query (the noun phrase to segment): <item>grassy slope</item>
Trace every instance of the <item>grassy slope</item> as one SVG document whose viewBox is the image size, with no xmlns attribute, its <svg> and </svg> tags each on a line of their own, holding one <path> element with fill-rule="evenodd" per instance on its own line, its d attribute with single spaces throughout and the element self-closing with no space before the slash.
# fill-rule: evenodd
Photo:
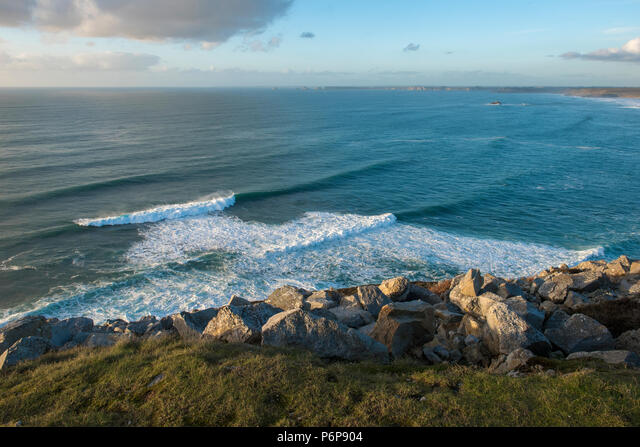
<svg viewBox="0 0 640 447">
<path fill-rule="evenodd" d="M 564 368 L 554 377 L 539 372 L 520 379 L 491 375 L 478 369 L 456 366 L 429 367 L 407 360 L 385 365 L 364 363 L 326 362 L 307 352 L 199 342 L 188 343 L 170 338 L 165 340 L 126 344 L 104 349 L 81 349 L 51 354 L 0 373 L 0 425 L 15 425 L 18 420 L 25 425 L 148 425 L 160 426 L 205 425 L 223 426 L 308 425 L 332 426 L 383 425 L 423 426 L 469 425 L 640 425 L 640 373 L 630 370 L 611 368 L 601 363 L 549 362 L 545 365 Z M 149 382 L 160 373 L 165 378 L 150 387 Z"/>
</svg>

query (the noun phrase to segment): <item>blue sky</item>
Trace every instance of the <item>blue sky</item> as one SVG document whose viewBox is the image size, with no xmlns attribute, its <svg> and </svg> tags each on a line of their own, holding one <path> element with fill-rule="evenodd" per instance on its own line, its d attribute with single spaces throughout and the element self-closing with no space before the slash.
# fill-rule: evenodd
<svg viewBox="0 0 640 447">
<path fill-rule="evenodd" d="M 131 0 L 0 0 L 0 86 L 217 86 L 428 85 L 475 85 L 640 86 L 640 0 L 471 1 L 251 0 Z"/>
</svg>

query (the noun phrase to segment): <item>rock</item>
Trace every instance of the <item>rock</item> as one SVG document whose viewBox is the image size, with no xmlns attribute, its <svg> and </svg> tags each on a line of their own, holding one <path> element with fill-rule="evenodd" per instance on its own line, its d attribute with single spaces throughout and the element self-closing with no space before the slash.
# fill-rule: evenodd
<svg viewBox="0 0 640 447">
<path fill-rule="evenodd" d="M 497 367 L 494 371 L 498 374 L 505 374 L 511 371 L 519 369 L 527 366 L 529 360 L 535 356 L 532 352 L 526 349 L 519 348 L 509 354 L 506 358 L 504 362 Z"/>
<path fill-rule="evenodd" d="M 338 292 L 333 289 L 328 290 L 314 291 L 306 300 L 315 300 L 320 299 L 332 301 L 337 304 L 341 301 L 341 296 Z"/>
<path fill-rule="evenodd" d="M 435 317 L 440 321 L 440 325 L 444 327 L 447 330 L 453 330 L 458 328 L 463 318 L 463 314 L 442 309 L 434 308 Z"/>
<path fill-rule="evenodd" d="M 212 308 L 200 311 L 191 312 L 184 312 L 168 316 L 170 324 L 165 324 L 165 328 L 168 326 L 178 332 L 181 338 L 186 339 L 196 339 L 201 337 L 202 333 L 209 322 L 212 319 L 218 314 L 219 309 Z"/>
<path fill-rule="evenodd" d="M 485 343 L 494 354 L 508 354 L 519 348 L 527 349 L 539 355 L 547 355 L 551 349 L 551 345 L 547 339 L 542 333 L 514 311 L 507 304 L 498 302 L 492 305 L 489 310 L 486 317 L 486 325 L 483 331 L 483 340 Z"/>
<path fill-rule="evenodd" d="M 433 352 L 439 356 L 437 357 L 439 357 L 444 360 L 448 360 L 450 356 L 448 349 L 441 345 L 437 345 L 433 347 Z"/>
<path fill-rule="evenodd" d="M 615 349 L 620 350 L 626 350 L 634 352 L 640 356 L 640 329 L 623 332 L 615 341 Z"/>
<path fill-rule="evenodd" d="M 346 295 L 341 298 L 339 302 L 339 306 L 342 307 L 349 308 L 353 307 L 358 308 L 362 308 L 359 302 L 359 301 L 355 295 Z"/>
<path fill-rule="evenodd" d="M 358 331 L 368 336 L 371 336 L 371 333 L 375 327 L 375 321 L 364 326 L 358 328 Z"/>
<path fill-rule="evenodd" d="M 623 276 L 629 273 L 631 266 L 631 262 L 627 256 L 623 255 L 617 259 L 607 264 L 605 271 L 607 275 L 612 277 Z"/>
<path fill-rule="evenodd" d="M 303 289 L 288 285 L 286 285 L 277 289 L 268 296 L 266 303 L 283 310 L 288 310 L 301 308 L 305 308 L 305 300 L 310 294 L 309 292 Z"/>
<path fill-rule="evenodd" d="M 483 343 L 478 343 L 467 346 L 462 350 L 462 355 L 466 362 L 472 365 L 481 365 L 485 367 L 490 364 L 490 354 L 486 347 L 485 347 Z"/>
<path fill-rule="evenodd" d="M 250 301 L 243 298 L 239 296 L 234 294 L 230 299 L 226 306 L 235 306 L 237 307 L 249 305 L 252 303 Z"/>
<path fill-rule="evenodd" d="M 542 302 L 539 307 L 540 309 L 541 310 L 545 312 L 545 315 L 549 316 L 551 314 L 555 311 L 559 309 L 559 306 L 555 303 L 549 300 Z"/>
<path fill-rule="evenodd" d="M 312 294 L 306 301 L 307 309 L 311 310 L 322 309 L 328 310 L 333 308 L 337 306 L 339 302 L 332 300 L 334 299 L 329 299 L 317 296 L 313 296 L 316 294 Z"/>
<path fill-rule="evenodd" d="M 137 336 L 141 336 L 145 334 L 150 328 L 158 322 L 157 318 L 154 316 L 147 316 L 135 322 L 129 323 L 126 327 L 125 333 L 129 332 Z"/>
<path fill-rule="evenodd" d="M 204 338 L 227 342 L 228 343 L 260 343 L 262 336 L 261 334 L 262 326 L 274 315 L 281 312 L 281 309 L 275 307 L 265 302 L 257 302 L 249 305 L 237 306 L 226 306 L 221 308 L 215 317 L 211 319 L 202 334 Z"/>
<path fill-rule="evenodd" d="M 576 352 L 567 356 L 567 360 L 586 358 L 593 359 L 599 359 L 604 361 L 609 364 L 624 365 L 631 367 L 640 367 L 640 356 L 633 352 L 625 350 L 610 350 L 608 351 Z"/>
<path fill-rule="evenodd" d="M 623 279 L 618 286 L 619 291 L 622 292 L 622 295 L 636 295 L 640 294 L 640 278 L 632 278 L 628 277 Z"/>
<path fill-rule="evenodd" d="M 522 317 L 530 324 L 538 330 L 542 330 L 543 323 L 545 318 L 545 312 L 540 310 L 533 304 L 527 301 L 520 296 L 508 298 L 504 303 L 512 310 Z"/>
<path fill-rule="evenodd" d="M 553 312 L 549 318 L 544 325 L 545 331 L 549 329 L 561 329 L 569 318 L 569 315 L 565 312 L 561 310 L 556 310 L 558 311 Z"/>
<path fill-rule="evenodd" d="M 551 342 L 566 354 L 581 351 L 609 350 L 613 348 L 614 344 L 613 337 L 606 327 L 595 320 L 583 314 L 574 314 L 561 323 L 547 328 L 544 333 Z"/>
<path fill-rule="evenodd" d="M 27 336 L 17 341 L 0 355 L 0 370 L 13 366 L 22 361 L 36 359 L 53 348 L 53 347 L 48 340 L 42 337 L 34 336 Z"/>
<path fill-rule="evenodd" d="M 389 304 L 383 307 L 371 335 L 376 340 L 385 345 L 394 357 L 399 357 L 413 347 L 424 344 L 432 339 L 435 331 L 434 311 L 432 306 L 424 302 L 417 300 L 409 302 Z"/>
<path fill-rule="evenodd" d="M 74 338 L 77 334 L 90 332 L 95 327 L 92 319 L 81 317 L 77 317 L 55 322 L 50 325 L 50 329 L 51 333 L 50 338 L 50 343 L 57 348 L 61 347 Z"/>
<path fill-rule="evenodd" d="M 321 357 L 351 360 L 361 360 L 372 359 L 380 361 L 388 361 L 388 355 L 387 348 L 373 339 L 336 321 L 299 309 L 294 309 L 274 315 L 266 322 L 262 329 L 262 345 L 284 347 L 297 347 L 311 350 Z"/>
<path fill-rule="evenodd" d="M 605 282 L 606 278 L 602 273 L 593 271 L 584 271 L 584 272 L 571 275 L 572 283 L 570 289 L 577 291 L 584 292 L 590 292 L 595 290 L 599 288 Z"/>
<path fill-rule="evenodd" d="M 597 261 L 585 261 L 577 265 L 576 269 L 583 271 L 588 270 L 586 271 L 591 271 L 603 273 L 605 271 L 607 263 L 604 261 L 601 260 Z"/>
<path fill-rule="evenodd" d="M 572 310 L 576 311 L 588 304 L 589 300 L 583 295 L 577 292 L 569 291 L 566 298 L 564 302 L 564 306 Z"/>
<path fill-rule="evenodd" d="M 540 296 L 553 302 L 559 304 L 563 303 L 566 297 L 569 287 L 574 283 L 570 274 L 562 273 L 557 275 L 549 277 L 538 289 L 538 293 Z"/>
<path fill-rule="evenodd" d="M 358 328 L 375 322 L 373 316 L 368 312 L 359 307 L 335 307 L 327 310 L 334 315 L 337 320 L 346 325 L 353 328 Z"/>
<path fill-rule="evenodd" d="M 94 348 L 97 347 L 107 347 L 112 346 L 120 342 L 125 342 L 131 340 L 131 336 L 127 334 L 121 333 L 90 333 L 86 338 L 83 344 L 88 347 Z"/>
<path fill-rule="evenodd" d="M 479 338 L 473 335 L 468 335 L 464 338 L 464 342 L 465 346 L 469 346 L 473 344 L 476 344 L 480 342 Z"/>
<path fill-rule="evenodd" d="M 415 284 L 409 284 L 408 290 L 408 294 L 405 300 L 408 301 L 417 300 L 421 300 L 433 305 L 439 304 L 443 302 L 440 296 L 434 293 L 428 289 Z"/>
<path fill-rule="evenodd" d="M 495 303 L 505 301 L 502 297 L 490 292 L 486 292 L 478 296 L 470 296 L 462 293 L 459 286 L 455 286 L 449 293 L 449 300 L 454 304 L 459 307 L 462 311 L 475 317 L 484 318 L 489 308 Z"/>
<path fill-rule="evenodd" d="M 586 305 L 580 308 L 580 313 L 591 317 L 607 327 L 614 336 L 618 336 L 626 331 L 640 328 L 640 300 L 627 298 L 603 301 Z"/>
<path fill-rule="evenodd" d="M 376 319 L 383 306 L 391 303 L 391 300 L 376 286 L 359 286 L 357 289 L 356 298 L 362 308 L 372 314 Z"/>
<path fill-rule="evenodd" d="M 475 269 L 470 269 L 464 276 L 460 281 L 458 286 L 461 293 L 468 296 L 477 296 L 482 288 L 483 283 L 483 279 L 481 274 L 479 270 Z"/>
<path fill-rule="evenodd" d="M 31 336 L 42 337 L 48 339 L 51 335 L 51 330 L 47 321 L 47 319 L 41 316 L 27 316 L 11 322 L 0 328 L 0 353 L 4 352 L 20 339 Z"/>
<path fill-rule="evenodd" d="M 409 289 L 410 283 L 408 279 L 404 277 L 397 277 L 382 282 L 379 287 L 380 291 L 388 297 L 393 301 L 405 301 L 409 293 Z"/>
<path fill-rule="evenodd" d="M 437 364 L 442 363 L 443 359 L 434 352 L 433 348 L 429 347 L 430 346 L 425 346 L 423 349 L 423 355 L 429 364 L 433 364 L 433 365 Z"/>
<path fill-rule="evenodd" d="M 629 274 L 640 274 L 640 261 L 636 261 L 632 262 L 629 268 Z"/>
<path fill-rule="evenodd" d="M 482 337 L 483 322 L 467 314 L 463 318 L 461 322 L 459 331 L 464 334 L 468 335 L 472 335 L 478 338 Z"/>
</svg>

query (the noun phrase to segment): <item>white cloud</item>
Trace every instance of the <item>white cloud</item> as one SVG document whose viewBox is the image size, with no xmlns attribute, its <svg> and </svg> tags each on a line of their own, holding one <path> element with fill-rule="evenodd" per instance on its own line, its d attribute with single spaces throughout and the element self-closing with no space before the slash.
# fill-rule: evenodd
<svg viewBox="0 0 640 447">
<path fill-rule="evenodd" d="M 602 49 L 588 53 L 568 52 L 560 56 L 566 59 L 580 59 L 606 61 L 631 62 L 640 62 L 640 36 L 627 42 L 620 48 L 614 48 Z"/>
<path fill-rule="evenodd" d="M 0 26 L 11 26 L 30 25 L 47 32 L 64 32 L 87 37 L 121 37 L 143 40 L 179 39 L 212 42 L 223 42 L 238 33 L 264 30 L 273 20 L 285 14 L 294 0 L 138 0 L 134 1 L 122 0 L 0 0 Z"/>
<path fill-rule="evenodd" d="M 5 52 L 0 52 L 0 71 L 38 71 L 43 70 L 54 71 L 145 71 L 158 64 L 161 60 L 158 56 L 147 54 L 138 54 L 118 52 L 90 53 L 77 54 L 72 56 L 31 55 L 27 54 L 11 55 Z"/>
</svg>

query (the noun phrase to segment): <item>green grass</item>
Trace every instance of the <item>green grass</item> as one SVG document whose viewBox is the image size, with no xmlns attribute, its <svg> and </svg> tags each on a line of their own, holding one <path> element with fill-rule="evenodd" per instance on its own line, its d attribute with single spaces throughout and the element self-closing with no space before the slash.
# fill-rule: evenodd
<svg viewBox="0 0 640 447">
<path fill-rule="evenodd" d="M 51 354 L 0 373 L 0 425 L 69 426 L 87 425 L 132 426 L 401 426 L 600 426 L 640 425 L 640 374 L 636 371 L 611 367 L 599 362 L 563 362 L 546 360 L 543 369 L 554 368 L 558 373 L 552 377 L 540 371 L 521 378 L 493 375 L 482 370 L 459 366 L 426 366 L 405 359 L 387 365 L 323 361 L 309 352 L 201 342 L 187 342 L 169 338 L 164 340 L 125 344 L 103 349 L 81 349 Z M 161 373 L 165 377 L 151 387 L 150 382 Z"/>
</svg>

